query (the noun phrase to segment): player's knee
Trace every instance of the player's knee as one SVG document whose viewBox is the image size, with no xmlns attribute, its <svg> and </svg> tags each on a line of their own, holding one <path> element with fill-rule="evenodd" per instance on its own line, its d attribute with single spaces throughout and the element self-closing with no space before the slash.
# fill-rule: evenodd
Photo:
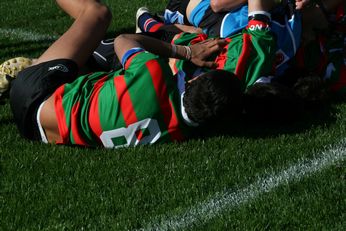
<svg viewBox="0 0 346 231">
<path fill-rule="evenodd" d="M 220 1 L 211 0 L 210 2 L 210 6 L 213 11 L 213 12 L 218 13 L 222 11 L 222 9 L 223 5 L 218 2 Z"/>
<path fill-rule="evenodd" d="M 121 43 L 125 38 L 126 40 L 126 36 L 123 34 L 118 35 L 116 38 L 115 36 L 114 43 L 114 48 L 117 48 L 118 45 L 121 44 Z"/>
<path fill-rule="evenodd" d="M 112 18 L 112 14 L 109 8 L 105 5 L 97 2 L 93 2 L 88 5 L 85 10 L 85 13 L 91 15 L 100 22 L 107 24 L 111 22 Z"/>
</svg>

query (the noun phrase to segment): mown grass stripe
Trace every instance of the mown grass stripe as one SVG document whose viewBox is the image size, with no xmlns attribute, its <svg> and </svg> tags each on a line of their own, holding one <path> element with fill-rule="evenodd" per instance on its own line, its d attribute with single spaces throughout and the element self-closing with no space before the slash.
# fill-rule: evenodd
<svg viewBox="0 0 346 231">
<path fill-rule="evenodd" d="M 42 34 L 24 30 L 20 28 L 10 29 L 0 28 L 0 37 L 9 39 L 10 40 L 32 41 L 53 41 L 57 39 L 59 37 L 54 35 Z"/>
<path fill-rule="evenodd" d="M 261 177 L 254 183 L 244 188 L 223 193 L 217 193 L 209 200 L 199 203 L 195 206 L 188 209 L 183 213 L 169 217 L 169 215 L 157 217 L 144 228 L 139 230 L 175 230 L 184 229 L 193 226 L 199 226 L 220 215 L 224 212 L 235 208 L 259 197 L 264 193 L 269 192 L 281 185 L 300 180 L 329 167 L 337 163 L 346 159 L 346 138 L 338 144 L 323 152 L 316 155 L 314 159 L 302 159 L 295 164 L 277 173 L 268 173 L 266 177 Z"/>
</svg>

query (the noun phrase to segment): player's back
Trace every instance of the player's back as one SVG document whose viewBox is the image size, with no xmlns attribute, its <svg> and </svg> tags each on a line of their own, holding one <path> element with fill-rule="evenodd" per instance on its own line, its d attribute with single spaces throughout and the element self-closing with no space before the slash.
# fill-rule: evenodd
<svg viewBox="0 0 346 231">
<path fill-rule="evenodd" d="M 166 62 L 147 52 L 141 52 L 131 59 L 128 70 L 108 73 L 100 72 L 80 77 L 72 83 L 61 86 L 55 93 L 55 103 L 58 116 L 60 134 L 63 139 L 63 143 L 69 143 L 90 146 L 102 145 L 110 148 L 176 140 L 181 140 L 186 136 L 187 127 L 184 123 L 180 112 L 181 108 L 181 99 L 171 72 Z"/>
</svg>

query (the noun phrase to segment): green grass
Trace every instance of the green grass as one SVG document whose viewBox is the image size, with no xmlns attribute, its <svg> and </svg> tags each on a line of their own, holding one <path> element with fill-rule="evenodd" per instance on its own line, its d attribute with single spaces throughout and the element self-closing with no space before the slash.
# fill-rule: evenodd
<svg viewBox="0 0 346 231">
<path fill-rule="evenodd" d="M 130 230 L 144 228 L 183 213 L 201 202 L 213 199 L 218 193 L 235 191 L 247 187 L 259 178 L 279 172 L 297 163 L 302 159 L 310 159 L 337 143 L 346 136 L 346 103 L 335 104 L 329 117 L 310 115 L 298 122 L 286 125 L 277 125 L 248 123 L 242 122 L 233 127 L 233 133 L 209 137 L 203 140 L 193 140 L 179 144 L 167 144 L 115 150 L 95 149 L 48 145 L 26 141 L 20 137 L 13 122 L 8 102 L 0 107 L 0 230 Z M 204 219 L 193 224 L 185 229 L 198 230 L 346 230 L 346 161 L 341 161 L 324 170 L 305 178 L 283 183 L 277 187 L 237 206 L 226 209 L 211 219 Z M 40 1 L 6 0 L 1 2 L 0 12 L 3 18 L 0 22 L 0 60 L 22 55 L 34 57 L 40 54 L 52 41 L 49 37 L 34 41 L 1 32 L 7 29 L 15 29 L 54 37 L 60 35 L 67 27 L 71 20 L 58 10 L 53 1 Z M 134 31 L 134 15 L 137 8 L 145 4 L 156 11 L 163 8 L 166 1 L 112 1 L 107 1 L 114 13 L 114 19 L 108 35 L 115 35 L 125 31 L 129 32 Z"/>
</svg>

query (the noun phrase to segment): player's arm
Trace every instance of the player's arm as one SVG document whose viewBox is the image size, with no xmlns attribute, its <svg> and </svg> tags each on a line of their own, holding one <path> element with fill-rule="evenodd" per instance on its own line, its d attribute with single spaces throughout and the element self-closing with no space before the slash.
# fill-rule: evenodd
<svg viewBox="0 0 346 231">
<path fill-rule="evenodd" d="M 123 34 L 114 39 L 114 46 L 115 52 L 117 56 L 124 66 L 129 56 L 133 55 L 131 52 L 141 49 L 145 50 L 158 55 L 162 57 L 184 59 L 189 60 L 193 63 L 199 66 L 203 66 L 211 68 L 215 66 L 214 62 L 207 61 L 207 58 L 213 54 L 222 50 L 227 43 L 224 39 L 212 39 L 208 40 L 189 46 L 176 45 L 165 42 L 151 37 L 138 34 Z"/>
<path fill-rule="evenodd" d="M 203 33 L 202 29 L 200 28 L 188 25 L 178 24 L 174 24 L 170 25 L 165 25 L 161 28 L 164 30 L 173 31 L 177 31 L 178 33 L 182 32 L 195 33 Z M 172 28 L 174 29 L 171 29 Z"/>
<path fill-rule="evenodd" d="M 235 9 L 241 5 L 246 3 L 249 1 L 247 0 L 210 0 L 210 6 L 213 11 L 217 13 L 222 12 L 224 12 L 231 11 Z"/>
<path fill-rule="evenodd" d="M 271 8 L 275 5 L 276 1 L 277 0 L 249 0 L 248 3 L 248 8 L 249 14 L 259 11 L 259 12 L 263 11 L 265 12 L 269 12 Z"/>
</svg>

